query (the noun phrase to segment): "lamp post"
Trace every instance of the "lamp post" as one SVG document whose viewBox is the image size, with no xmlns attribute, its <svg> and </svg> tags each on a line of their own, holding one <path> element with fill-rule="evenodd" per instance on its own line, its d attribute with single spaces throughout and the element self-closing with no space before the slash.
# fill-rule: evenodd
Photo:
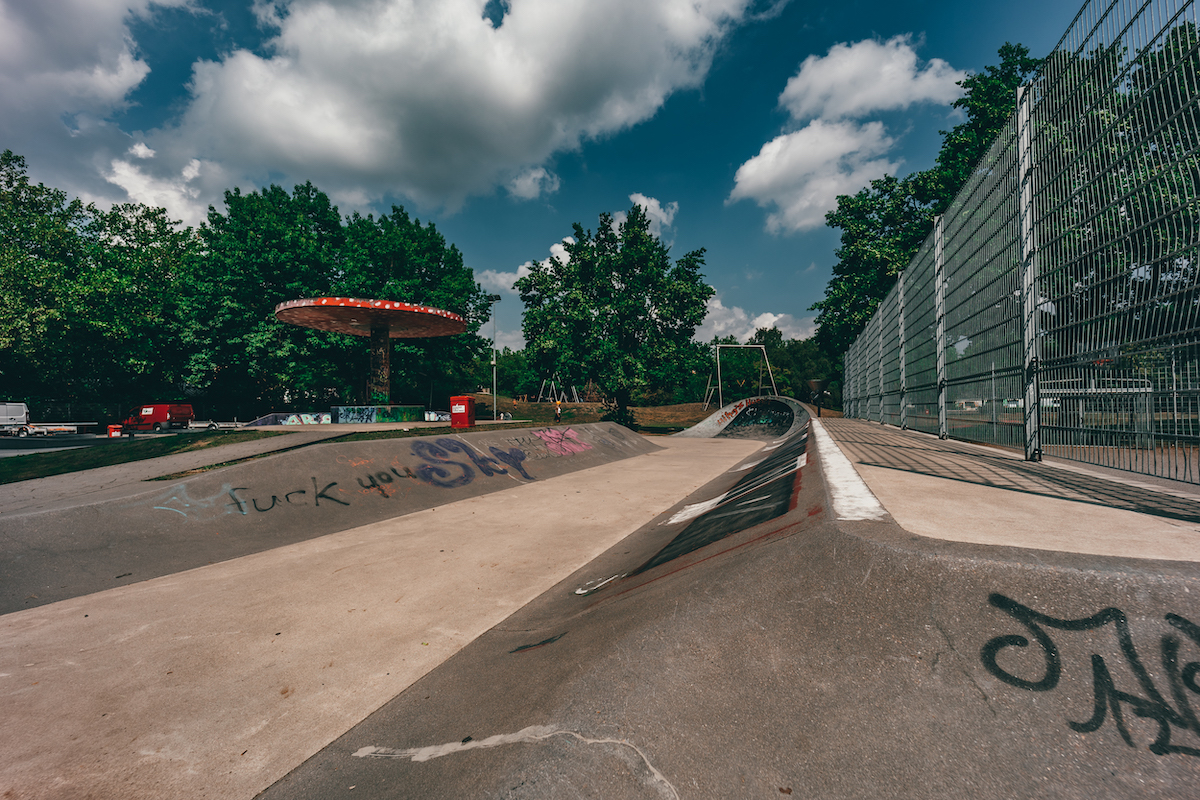
<svg viewBox="0 0 1200 800">
<path fill-rule="evenodd" d="M 486 297 L 489 303 L 489 311 L 491 315 L 493 323 L 493 336 L 491 344 L 491 363 L 493 376 L 492 389 L 493 421 L 498 419 L 497 373 L 496 340 L 496 321 L 494 309 L 494 305 L 501 300 L 501 296 L 496 294 L 491 294 Z"/>
</svg>

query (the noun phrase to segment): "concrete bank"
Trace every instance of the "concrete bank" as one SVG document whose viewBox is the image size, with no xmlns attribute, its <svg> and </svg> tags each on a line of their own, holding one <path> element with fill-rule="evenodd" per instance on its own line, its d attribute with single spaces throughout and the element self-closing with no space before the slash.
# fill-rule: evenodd
<svg viewBox="0 0 1200 800">
<path fill-rule="evenodd" d="M 122 483 L 100 499 L 90 494 L 37 511 L 16 511 L 0 517 L 0 614 L 128 584 L 266 550 L 477 495 L 488 493 L 654 451 L 656 444 L 609 422 L 574 426 L 475 432 L 411 439 L 317 443 L 175 481 Z M 319 434 L 300 433 L 278 438 L 292 440 Z"/>
<path fill-rule="evenodd" d="M 23 798 L 251 798 L 473 640 L 657 515 L 762 446 L 758 441 L 657 439 L 628 444 L 644 454 L 553 477 L 507 484 L 507 488 L 220 563 L 0 616 L 0 793 Z"/>
<path fill-rule="evenodd" d="M 1200 780 L 1200 575 L 1194 563 L 953 541 L 913 534 L 886 513 L 864 514 L 865 503 L 838 503 L 829 451 L 817 455 L 810 442 L 800 453 L 781 442 L 778 462 L 751 457 L 766 472 L 723 475 L 663 520 L 644 527 L 482 636 L 262 794 L 264 800 L 343 797 L 664 798 L 698 797 L 917 798 L 1193 798 Z M 1013 491 L 1009 502 L 1036 520 L 1044 495 Z M 966 505 L 960 524 L 973 522 Z"/>
</svg>

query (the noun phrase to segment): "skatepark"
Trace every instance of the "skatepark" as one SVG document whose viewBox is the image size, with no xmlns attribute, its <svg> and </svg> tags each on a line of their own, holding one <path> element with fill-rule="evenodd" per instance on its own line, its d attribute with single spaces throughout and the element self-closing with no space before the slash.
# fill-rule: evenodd
<svg viewBox="0 0 1200 800">
<path fill-rule="evenodd" d="M 1191 486 L 1062 462 L 1025 463 L 1018 454 L 849 419 L 813 418 L 793 400 L 771 398 L 722 409 L 688 436 L 644 437 L 607 422 L 339 444 L 306 432 L 272 438 L 277 454 L 241 461 L 210 452 L 211 463 L 237 463 L 173 481 L 147 480 L 181 471 L 181 464 L 145 462 L 0 486 L 3 580 L 0 662 L 4 716 L 0 796 L 44 798 L 613 797 L 1191 797 L 1199 774 L 1200 628 L 1200 493 Z"/>
</svg>

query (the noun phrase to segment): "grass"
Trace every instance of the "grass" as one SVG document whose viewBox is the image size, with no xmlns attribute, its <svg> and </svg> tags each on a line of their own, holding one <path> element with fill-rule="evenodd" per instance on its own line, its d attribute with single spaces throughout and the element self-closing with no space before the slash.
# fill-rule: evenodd
<svg viewBox="0 0 1200 800">
<path fill-rule="evenodd" d="M 110 439 L 97 444 L 68 450 L 7 457 L 0 460 L 0 484 L 8 483 L 143 460 L 176 453 L 187 452 L 279 435 L 279 432 L 256 431 L 229 431 L 198 434 L 187 434 L 141 439 Z"/>
</svg>

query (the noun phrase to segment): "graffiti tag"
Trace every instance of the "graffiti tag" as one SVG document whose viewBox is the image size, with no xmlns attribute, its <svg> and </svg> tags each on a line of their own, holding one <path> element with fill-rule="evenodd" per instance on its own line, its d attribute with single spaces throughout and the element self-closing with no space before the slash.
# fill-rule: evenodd
<svg viewBox="0 0 1200 800">
<path fill-rule="evenodd" d="M 1141 694 L 1119 690 L 1104 657 L 1094 652 L 1091 656 L 1093 699 L 1092 717 L 1084 722 L 1067 721 L 1068 726 L 1076 732 L 1087 733 L 1099 730 L 1110 714 L 1119 734 L 1128 746 L 1137 747 L 1125 719 L 1125 709 L 1158 725 L 1157 736 L 1148 749 L 1157 755 L 1177 754 L 1200 756 L 1200 748 L 1172 743 L 1175 732 L 1189 733 L 1200 738 L 1200 723 L 1189 701 L 1191 695 L 1200 695 L 1200 661 L 1180 662 L 1181 637 L 1170 633 L 1163 635 L 1160 642 L 1161 661 L 1173 706 L 1164 696 L 1151 678 L 1134 645 L 1127 617 L 1121 609 L 1109 607 L 1090 617 L 1078 619 L 1060 619 L 1040 613 L 1004 595 L 992 593 L 988 602 L 1025 626 L 1041 649 L 1045 664 L 1044 675 L 1034 680 L 1011 674 L 997 663 L 997 655 L 1007 647 L 1027 648 L 1030 639 L 1017 634 L 994 637 L 984 645 L 980 655 L 985 668 L 998 679 L 1015 687 L 1038 692 L 1052 691 L 1057 687 L 1062 675 L 1062 661 L 1058 647 L 1045 628 L 1070 632 L 1094 630 L 1112 624 L 1124 660 L 1139 686 Z M 1200 648 L 1200 627 L 1179 615 L 1168 612 L 1164 620 Z"/>
<path fill-rule="evenodd" d="M 572 428 L 562 430 L 552 429 L 538 430 L 532 431 L 544 443 L 551 453 L 562 456 L 567 456 L 593 449 L 591 445 L 579 440 L 578 435 Z"/>
</svg>

